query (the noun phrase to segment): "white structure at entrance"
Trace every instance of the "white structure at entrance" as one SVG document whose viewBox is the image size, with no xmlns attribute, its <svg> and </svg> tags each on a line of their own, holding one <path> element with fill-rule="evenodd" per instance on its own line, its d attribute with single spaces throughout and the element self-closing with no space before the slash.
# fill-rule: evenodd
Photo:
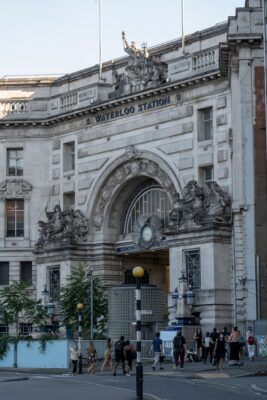
<svg viewBox="0 0 267 400">
<path fill-rule="evenodd" d="M 183 53 L 181 38 L 149 49 L 139 48 L 134 42 L 130 46 L 123 32 L 123 46 L 127 56 L 102 65 L 102 80 L 99 84 L 97 66 L 56 78 L 47 77 L 7 78 L 0 79 L 0 135 L 1 139 L 0 194 L 0 285 L 7 285 L 13 280 L 31 278 L 33 294 L 40 299 L 44 284 L 48 287 L 53 301 L 58 298 L 59 289 L 72 269 L 81 261 L 85 261 L 94 274 L 103 277 L 106 287 L 130 282 L 130 272 L 136 264 L 145 268 L 147 283 L 158 286 L 164 292 L 170 321 L 175 313 L 171 298 L 183 270 L 196 295 L 192 313 L 204 328 L 252 324 L 258 318 L 265 318 L 263 300 L 257 303 L 258 283 L 266 261 L 266 250 L 257 250 L 256 205 L 257 190 L 255 182 L 259 157 L 255 157 L 255 134 L 261 120 L 260 107 L 264 103 L 255 101 L 263 78 L 263 16 L 261 0 L 249 0 L 227 22 L 187 36 Z M 267 227 L 265 215 L 261 218 L 263 230 Z"/>
</svg>

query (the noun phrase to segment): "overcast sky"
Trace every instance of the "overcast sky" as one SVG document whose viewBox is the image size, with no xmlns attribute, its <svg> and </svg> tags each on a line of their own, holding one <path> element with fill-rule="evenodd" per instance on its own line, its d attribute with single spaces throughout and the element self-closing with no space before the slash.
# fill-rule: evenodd
<svg viewBox="0 0 267 400">
<path fill-rule="evenodd" d="M 7 75 L 59 74 L 70 73 L 99 63 L 98 50 L 98 0 L 0 0 L 0 77 Z M 139 45 L 143 42 L 147 43 L 148 47 L 181 37 L 181 0 L 101 0 L 102 10 L 102 55 L 102 62 L 124 56 L 121 33 L 124 29 L 128 41 L 134 41 Z M 235 8 L 244 6 L 246 0 L 184 0 L 184 26 L 185 34 L 189 34 L 227 20 L 228 16 L 235 15 Z"/>
</svg>

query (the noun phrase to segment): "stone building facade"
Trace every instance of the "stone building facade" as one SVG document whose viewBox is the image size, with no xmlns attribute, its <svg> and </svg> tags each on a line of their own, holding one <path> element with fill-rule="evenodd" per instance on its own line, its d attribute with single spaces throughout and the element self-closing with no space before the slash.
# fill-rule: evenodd
<svg viewBox="0 0 267 400">
<path fill-rule="evenodd" d="M 131 269 L 141 264 L 146 272 L 147 282 L 163 289 L 168 307 L 167 323 L 175 319 L 177 311 L 171 300 L 180 277 L 185 275 L 195 294 L 195 303 L 190 311 L 204 328 L 231 326 L 234 322 L 243 328 L 260 318 L 267 318 L 264 297 L 266 274 L 266 248 L 265 243 L 267 222 L 266 207 L 266 153 L 264 103 L 263 16 L 261 0 L 248 0 L 227 22 L 187 36 L 184 50 L 180 39 L 148 49 L 128 42 L 123 32 L 122 39 L 127 56 L 104 64 L 100 80 L 97 66 L 60 77 L 4 78 L 0 80 L 1 191 L 0 202 L 0 285 L 7 285 L 13 280 L 31 278 L 33 295 L 41 299 L 44 285 L 49 288 L 52 300 L 56 301 L 59 289 L 72 269 L 82 260 L 97 275 L 102 277 L 107 288 L 130 281 Z"/>
</svg>

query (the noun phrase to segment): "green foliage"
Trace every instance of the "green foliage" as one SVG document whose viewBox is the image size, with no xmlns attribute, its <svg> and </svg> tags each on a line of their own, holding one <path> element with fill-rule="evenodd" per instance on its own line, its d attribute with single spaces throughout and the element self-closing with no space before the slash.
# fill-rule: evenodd
<svg viewBox="0 0 267 400">
<path fill-rule="evenodd" d="M 83 336 L 85 337 L 89 335 L 90 327 L 90 317 L 91 313 L 90 296 L 90 280 L 87 276 L 88 270 L 84 264 L 80 264 L 71 274 L 67 279 L 67 284 L 61 290 L 61 315 L 64 325 L 74 330 L 78 330 L 78 315 L 77 304 L 82 303 L 84 307 L 82 311 L 82 324 Z M 94 276 L 93 281 L 93 325 L 94 339 L 104 339 L 107 320 L 107 301 L 104 292 L 102 281 L 98 278 Z"/>
<path fill-rule="evenodd" d="M 40 343 L 39 349 L 41 353 L 43 353 L 45 352 L 47 343 L 50 342 L 50 343 L 54 341 L 54 340 L 58 340 L 58 337 L 50 333 L 43 333 L 45 334 L 41 335 L 39 339 L 38 339 Z"/>
<path fill-rule="evenodd" d="M 41 305 L 41 300 L 35 300 L 30 297 L 29 288 L 30 284 L 23 282 L 19 282 L 13 281 L 11 285 L 0 290 L 0 301 L 4 306 L 4 315 L 0 322 L 1 323 L 7 325 L 11 324 L 15 324 L 16 330 L 16 336 L 18 335 L 18 331 L 19 323 L 30 323 L 38 325 L 48 317 L 47 312 Z"/>
<path fill-rule="evenodd" d="M 0 336 L 0 359 L 2 360 L 5 356 L 9 348 L 9 336 L 3 335 L 4 336 Z"/>
</svg>

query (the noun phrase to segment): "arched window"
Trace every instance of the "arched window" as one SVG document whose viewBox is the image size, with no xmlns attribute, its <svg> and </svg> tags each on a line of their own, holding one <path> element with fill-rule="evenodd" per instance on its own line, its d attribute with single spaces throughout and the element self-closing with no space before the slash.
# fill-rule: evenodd
<svg viewBox="0 0 267 400">
<path fill-rule="evenodd" d="M 154 214 L 158 215 L 162 221 L 164 226 L 166 226 L 169 217 L 169 213 L 171 210 L 171 204 L 169 199 L 165 191 L 161 188 L 157 186 L 153 186 L 145 189 L 139 192 L 130 205 L 126 216 L 124 228 L 124 234 L 133 233 L 133 227 L 135 223 L 141 216 L 148 217 L 152 216 Z"/>
</svg>

